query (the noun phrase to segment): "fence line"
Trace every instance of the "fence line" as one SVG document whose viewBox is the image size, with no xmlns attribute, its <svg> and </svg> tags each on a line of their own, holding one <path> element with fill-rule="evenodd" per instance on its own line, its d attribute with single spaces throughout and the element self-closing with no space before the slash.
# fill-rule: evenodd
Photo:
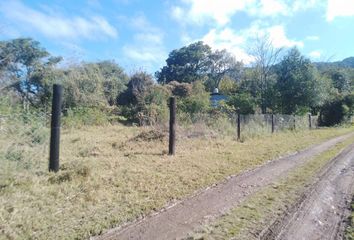
<svg viewBox="0 0 354 240">
<path fill-rule="evenodd" d="M 224 114 L 219 115 L 213 114 L 200 114 L 192 116 L 190 119 L 177 119 L 177 124 L 179 131 L 178 133 L 179 137 L 193 137 L 213 135 L 232 135 L 239 139 L 251 137 L 256 135 L 260 136 L 261 135 L 274 133 L 289 130 L 300 130 L 313 129 L 318 127 L 318 116 L 311 116 L 311 124 L 310 124 L 308 115 L 299 116 L 280 114 L 250 114 L 244 115 L 232 114 L 228 115 Z"/>
</svg>

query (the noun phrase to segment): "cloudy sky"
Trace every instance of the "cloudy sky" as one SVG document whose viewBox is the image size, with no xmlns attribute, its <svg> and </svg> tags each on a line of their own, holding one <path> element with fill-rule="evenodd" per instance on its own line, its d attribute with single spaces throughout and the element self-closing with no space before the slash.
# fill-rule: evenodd
<svg viewBox="0 0 354 240">
<path fill-rule="evenodd" d="M 267 34 L 275 47 L 288 47 L 297 46 L 303 54 L 315 61 L 339 60 L 354 55 L 354 0 L 160 0 L 49 0 L 0 0 L 0 40 L 6 40 L 19 37 L 30 37 L 41 42 L 43 46 L 53 54 L 63 56 L 67 62 L 84 60 L 91 61 L 110 59 L 114 60 L 129 71 L 140 69 L 144 69 L 152 73 L 162 66 L 170 51 L 201 39 L 214 48 L 226 49 L 235 54 L 236 58 L 246 63 L 250 62 L 252 58 L 248 53 L 252 41 L 255 37 Z"/>
</svg>

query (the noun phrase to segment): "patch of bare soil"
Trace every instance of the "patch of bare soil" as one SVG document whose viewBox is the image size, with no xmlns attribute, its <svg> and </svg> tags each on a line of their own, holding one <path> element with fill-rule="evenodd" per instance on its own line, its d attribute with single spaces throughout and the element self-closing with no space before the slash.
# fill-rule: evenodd
<svg viewBox="0 0 354 240">
<path fill-rule="evenodd" d="M 179 239 L 184 237 L 199 226 L 204 224 L 208 219 L 212 219 L 220 216 L 246 199 L 246 197 L 266 186 L 275 182 L 280 178 L 287 175 L 290 171 L 301 165 L 311 158 L 317 155 L 338 143 L 354 135 L 354 132 L 346 135 L 332 139 L 320 144 L 311 147 L 296 154 L 284 157 L 270 162 L 257 168 L 239 175 L 230 177 L 223 182 L 216 185 L 210 188 L 205 189 L 197 193 L 193 196 L 168 207 L 141 220 L 119 227 L 110 230 L 100 236 L 93 237 L 92 239 L 102 239 L 106 240 L 111 239 L 142 239 L 146 240 L 167 239 Z"/>
<path fill-rule="evenodd" d="M 274 222 L 273 226 L 266 230 L 259 239 L 298 240 L 326 240 L 343 239 L 345 225 L 345 221 L 350 213 L 348 206 L 350 205 L 351 197 L 354 191 L 354 144 L 347 148 L 327 165 L 327 167 L 319 174 L 317 179 L 309 189 L 305 192 L 300 200 L 293 206 L 291 211 L 280 219 Z"/>
</svg>

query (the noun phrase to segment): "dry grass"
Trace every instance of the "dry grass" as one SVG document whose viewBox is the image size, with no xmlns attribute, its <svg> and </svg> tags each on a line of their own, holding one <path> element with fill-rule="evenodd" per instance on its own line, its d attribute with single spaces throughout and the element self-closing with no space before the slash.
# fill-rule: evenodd
<svg viewBox="0 0 354 240">
<path fill-rule="evenodd" d="M 250 239 L 259 239 L 258 236 L 261 231 L 278 217 L 291 208 L 305 190 L 307 185 L 312 182 L 315 175 L 322 168 L 344 148 L 353 143 L 354 138 L 352 138 L 337 144 L 328 150 L 313 158 L 306 164 L 297 168 L 286 177 L 266 188 L 249 197 L 242 205 L 231 210 L 231 211 L 214 222 L 206 225 L 195 231 L 188 239 Z M 349 236 L 349 230 L 347 236 Z"/>
<path fill-rule="evenodd" d="M 199 189 L 217 182 L 228 176 L 254 167 L 268 160 L 303 148 L 326 139 L 352 131 L 347 128 L 325 129 L 313 131 L 287 132 L 264 137 L 254 138 L 242 143 L 234 141 L 233 137 L 221 137 L 183 138 L 177 142 L 177 156 L 166 156 L 167 136 L 153 132 L 148 128 L 144 129 L 135 127 L 108 126 L 106 127 L 84 127 L 77 130 L 63 130 L 61 150 L 61 170 L 56 174 L 47 172 L 48 129 L 42 127 L 34 131 L 43 132 L 42 141 L 33 141 L 33 135 L 20 134 L 22 130 L 0 134 L 0 239 L 82 239 L 99 233 L 103 230 L 135 219 L 148 213 L 161 208 L 170 202 L 184 197 Z"/>
</svg>

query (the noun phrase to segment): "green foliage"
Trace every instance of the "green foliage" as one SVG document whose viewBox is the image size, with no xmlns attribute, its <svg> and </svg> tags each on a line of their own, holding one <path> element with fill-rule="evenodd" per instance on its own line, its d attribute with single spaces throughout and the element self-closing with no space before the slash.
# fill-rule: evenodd
<svg viewBox="0 0 354 240">
<path fill-rule="evenodd" d="M 202 42 L 197 42 L 176 50 L 172 51 L 166 61 L 167 65 L 155 73 L 158 83 L 165 84 L 173 81 L 191 83 L 197 81 L 203 81 L 208 91 L 211 91 L 219 86 L 222 79 L 227 76 L 236 80 L 240 75 L 242 66 L 242 63 L 237 61 L 234 56 L 225 50 L 221 50 L 212 51 L 210 47 Z"/>
<path fill-rule="evenodd" d="M 186 97 L 191 95 L 192 89 L 192 84 L 188 83 L 180 83 L 176 81 L 172 81 L 165 85 L 165 87 L 171 91 L 172 95 L 179 97 Z"/>
<path fill-rule="evenodd" d="M 72 128 L 76 128 L 80 127 L 84 125 L 105 125 L 109 123 L 110 117 L 109 119 L 110 114 L 101 109 L 96 108 L 92 107 L 73 107 L 75 108 L 70 108 L 66 110 L 66 114 L 63 118 L 63 125 L 66 127 Z"/>
<path fill-rule="evenodd" d="M 239 79 L 242 71 L 243 64 L 237 61 L 235 57 L 230 53 L 225 50 L 217 50 L 210 53 L 208 57 L 209 61 L 208 72 L 208 78 L 205 83 L 206 87 L 208 91 L 212 91 L 216 88 L 219 88 L 221 81 L 225 78 L 231 79 L 236 80 L 234 79 Z"/>
<path fill-rule="evenodd" d="M 98 62 L 97 65 L 100 70 L 102 77 L 103 90 L 106 100 L 110 106 L 111 106 L 116 104 L 116 100 L 120 93 L 124 91 L 126 87 L 124 86 L 128 83 L 129 79 L 127 75 L 125 74 L 123 69 L 117 64 L 113 61 L 101 61 L 103 62 Z"/>
<path fill-rule="evenodd" d="M 230 96 L 234 94 L 238 91 L 239 87 L 239 86 L 235 80 L 231 78 L 226 76 L 221 81 L 218 88 L 220 93 L 224 94 L 225 95 Z"/>
<path fill-rule="evenodd" d="M 107 61 L 95 63 L 82 63 L 78 65 L 72 65 L 63 71 L 58 73 L 63 80 L 62 83 L 64 87 L 64 108 L 89 107 L 101 107 L 115 104 L 118 95 L 125 90 L 125 85 L 127 82 L 127 76 L 119 66 L 113 62 Z"/>
<path fill-rule="evenodd" d="M 351 85 L 349 73 L 346 69 L 334 68 L 327 68 L 323 73 L 324 76 L 329 78 L 331 81 L 334 88 L 340 93 L 345 93 L 343 94 L 350 92 L 351 88 Z"/>
<path fill-rule="evenodd" d="M 163 84 L 168 83 L 174 81 L 191 83 L 195 81 L 203 79 L 207 75 L 208 65 L 208 56 L 211 52 L 211 48 L 207 45 L 200 41 L 171 52 L 166 60 L 167 65 L 165 66 L 159 71 L 155 73 L 158 83 Z"/>
<path fill-rule="evenodd" d="M 154 85 L 152 78 L 153 77 L 145 72 L 137 72 L 131 76 L 130 80 L 127 85 L 127 89 L 118 97 L 118 103 L 121 105 L 127 105 L 131 104 L 135 105 L 144 104 L 144 100 L 145 98 L 149 93 L 150 88 Z"/>
<path fill-rule="evenodd" d="M 319 106 L 323 101 L 325 92 L 321 92 L 323 84 L 310 60 L 301 55 L 297 48 L 293 48 L 288 53 L 276 67 L 277 78 L 276 89 L 279 93 L 278 104 L 279 111 L 286 114 L 292 114 L 296 113 L 301 114 L 309 111 L 309 108 Z"/>
<path fill-rule="evenodd" d="M 202 82 L 198 81 L 194 83 L 193 82 L 193 86 L 191 95 L 185 98 L 180 98 L 178 104 L 178 109 L 192 117 L 197 114 L 204 113 L 206 113 L 210 108 L 210 97 L 209 93 L 205 91 L 205 88 Z"/>
<path fill-rule="evenodd" d="M 120 95 L 118 99 L 118 104 L 122 105 L 122 114 L 131 122 L 139 123 L 139 125 L 153 124 L 157 122 L 160 122 L 167 118 L 168 109 L 167 108 L 167 99 L 170 94 L 168 90 L 162 86 L 155 85 L 152 79 L 152 76 L 144 72 L 138 72 L 133 74 L 127 86 L 127 89 Z"/>
<path fill-rule="evenodd" d="M 253 114 L 255 113 L 256 103 L 254 99 L 250 94 L 246 93 L 241 93 L 230 97 L 228 101 L 227 100 L 227 104 L 235 109 L 237 113 L 244 114 Z"/>
<path fill-rule="evenodd" d="M 146 114 L 148 120 L 148 124 L 153 124 L 160 123 L 167 120 L 168 118 L 168 107 L 167 102 L 170 95 L 170 93 L 167 89 L 162 86 L 158 85 L 154 85 L 146 96 L 144 100 L 145 102 L 145 116 Z"/>
<path fill-rule="evenodd" d="M 351 116 L 353 116 L 354 110 L 354 94 L 350 94 L 343 97 L 344 96 L 339 96 L 335 99 L 326 103 L 321 107 L 320 111 L 319 124 L 322 126 L 331 126 L 350 121 Z"/>
<path fill-rule="evenodd" d="M 0 69 L 2 77 L 0 84 L 0 89 L 6 89 L 15 92 L 20 98 L 23 103 L 27 105 L 37 106 L 43 104 L 47 98 L 42 96 L 47 95 L 48 89 L 51 85 L 47 80 L 53 80 L 48 78 L 48 74 L 61 59 L 60 57 L 51 57 L 49 53 L 45 49 L 40 46 L 40 43 L 29 38 L 20 38 L 1 42 L 0 43 Z"/>
</svg>

